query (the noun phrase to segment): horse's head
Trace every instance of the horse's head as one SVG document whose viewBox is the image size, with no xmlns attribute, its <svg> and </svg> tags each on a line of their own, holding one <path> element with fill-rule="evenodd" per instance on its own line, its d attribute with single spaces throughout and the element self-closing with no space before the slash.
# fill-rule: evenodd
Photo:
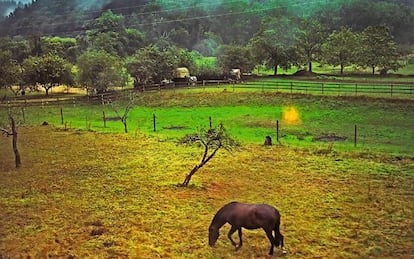
<svg viewBox="0 0 414 259">
<path fill-rule="evenodd" d="M 209 229 L 209 246 L 213 247 L 215 244 L 219 236 L 219 230 L 217 228 L 211 227 Z"/>
</svg>

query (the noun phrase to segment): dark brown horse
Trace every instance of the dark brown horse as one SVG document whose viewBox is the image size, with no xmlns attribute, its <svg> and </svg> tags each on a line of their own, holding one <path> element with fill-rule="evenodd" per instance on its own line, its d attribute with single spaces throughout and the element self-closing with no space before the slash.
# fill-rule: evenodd
<svg viewBox="0 0 414 259">
<path fill-rule="evenodd" d="M 286 252 L 284 249 L 284 238 L 280 231 L 280 214 L 277 209 L 269 205 L 263 204 L 247 204 L 236 202 L 232 202 L 225 205 L 217 211 L 209 227 L 209 245 L 214 246 L 219 236 L 219 229 L 226 223 L 230 223 L 231 228 L 227 235 L 233 245 L 237 250 L 242 247 L 242 228 L 251 229 L 255 229 L 262 228 L 266 233 L 271 245 L 269 251 L 269 255 L 273 255 L 274 246 L 278 247 L 280 245 L 284 254 Z M 232 238 L 232 235 L 237 229 L 239 236 L 239 245 L 236 244 Z M 274 237 L 271 231 L 275 232 Z"/>
</svg>

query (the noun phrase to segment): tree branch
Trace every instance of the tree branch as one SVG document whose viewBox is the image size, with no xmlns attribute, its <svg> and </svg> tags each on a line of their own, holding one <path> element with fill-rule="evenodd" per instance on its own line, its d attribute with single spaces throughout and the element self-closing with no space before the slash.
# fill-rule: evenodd
<svg viewBox="0 0 414 259">
<path fill-rule="evenodd" d="M 11 136 L 13 135 L 13 133 L 6 129 L 0 127 L 0 131 L 2 134 L 8 136 L 6 137 Z"/>
</svg>

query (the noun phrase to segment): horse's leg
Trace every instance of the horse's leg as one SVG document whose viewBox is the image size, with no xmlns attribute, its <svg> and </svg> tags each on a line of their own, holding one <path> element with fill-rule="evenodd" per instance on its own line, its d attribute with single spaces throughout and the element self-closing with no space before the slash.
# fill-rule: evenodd
<svg viewBox="0 0 414 259">
<path fill-rule="evenodd" d="M 284 236 L 279 232 L 280 241 L 281 245 L 282 253 L 285 254 L 288 252 L 284 249 Z"/>
<path fill-rule="evenodd" d="M 240 249 L 241 248 L 243 244 L 242 239 L 242 228 L 240 228 L 242 227 L 238 228 L 239 240 L 239 244 L 236 248 L 236 250 Z"/>
<path fill-rule="evenodd" d="M 232 235 L 238 228 L 234 226 L 232 226 L 228 233 L 228 235 L 227 235 L 233 246 L 236 247 L 237 250 L 237 245 L 232 238 Z"/>
<path fill-rule="evenodd" d="M 273 237 L 272 230 L 264 229 L 268 238 L 270 242 L 271 246 L 270 245 L 269 255 L 273 255 L 275 242 L 275 238 Z"/>
</svg>

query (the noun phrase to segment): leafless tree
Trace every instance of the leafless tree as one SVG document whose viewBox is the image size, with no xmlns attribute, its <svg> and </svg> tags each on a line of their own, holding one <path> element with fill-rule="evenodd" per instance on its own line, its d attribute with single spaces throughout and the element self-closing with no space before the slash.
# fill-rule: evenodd
<svg viewBox="0 0 414 259">
<path fill-rule="evenodd" d="M 17 127 L 15 119 L 12 114 L 10 110 L 8 115 L 9 121 L 9 128 L 6 128 L 0 127 L 0 132 L 7 137 L 12 136 L 12 144 L 15 157 L 15 164 L 16 168 L 19 168 L 21 165 L 21 159 L 20 154 L 18 150 L 17 144 L 18 136 Z"/>
<path fill-rule="evenodd" d="M 117 117 L 116 118 L 120 120 L 122 123 L 124 127 L 124 133 L 128 133 L 127 121 L 129 113 L 134 106 L 135 104 L 135 99 L 133 94 L 130 94 L 126 103 L 122 99 L 118 101 L 111 101 L 109 98 L 106 102 L 111 106 L 112 110 L 116 113 Z M 124 113 L 120 112 L 121 106 L 123 107 L 123 112 Z"/>
</svg>

